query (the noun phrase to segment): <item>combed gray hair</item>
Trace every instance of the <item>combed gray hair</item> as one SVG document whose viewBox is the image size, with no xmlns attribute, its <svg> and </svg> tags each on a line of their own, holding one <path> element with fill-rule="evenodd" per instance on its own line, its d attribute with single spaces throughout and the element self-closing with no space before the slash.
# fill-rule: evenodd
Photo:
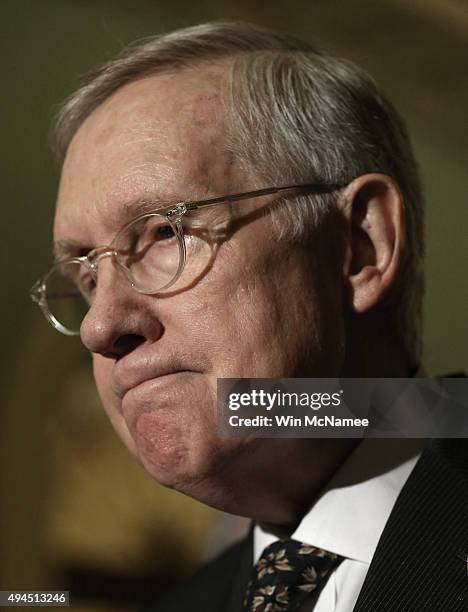
<svg viewBox="0 0 468 612">
<path fill-rule="evenodd" d="M 346 184 L 356 177 L 369 172 L 382 172 L 394 178 L 403 194 L 406 219 L 406 246 L 398 280 L 391 293 L 400 343 L 412 366 L 419 364 L 421 349 L 422 300 L 424 291 L 423 258 L 424 254 L 423 225 L 423 199 L 417 167 L 405 126 L 395 110 L 368 74 L 348 61 L 325 54 L 299 39 L 248 24 L 215 22 L 187 28 L 131 44 L 118 57 L 92 72 L 84 85 L 69 97 L 58 113 L 53 133 L 53 148 L 59 163 L 63 161 L 69 144 L 82 122 L 106 99 L 125 84 L 159 72 L 172 71 L 217 58 L 231 58 L 231 96 L 228 102 L 230 131 L 226 145 L 235 153 L 237 160 L 266 184 L 278 184 L 314 182 Z M 289 219 L 293 219 L 292 230 L 297 236 L 315 225 L 339 204 L 339 192 L 305 197 L 286 204 Z"/>
</svg>

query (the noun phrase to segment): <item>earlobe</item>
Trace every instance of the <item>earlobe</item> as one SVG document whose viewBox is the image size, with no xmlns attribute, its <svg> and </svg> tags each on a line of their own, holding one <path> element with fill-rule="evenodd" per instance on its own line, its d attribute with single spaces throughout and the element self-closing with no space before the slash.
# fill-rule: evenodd
<svg viewBox="0 0 468 612">
<path fill-rule="evenodd" d="M 404 247 L 405 228 L 403 198 L 395 181 L 389 176 L 382 174 L 367 174 L 359 177 L 350 183 L 344 191 L 344 211 L 349 223 L 350 254 L 346 273 L 349 289 L 349 305 L 354 312 L 361 313 L 368 311 L 381 301 L 395 283 L 398 275 Z"/>
</svg>

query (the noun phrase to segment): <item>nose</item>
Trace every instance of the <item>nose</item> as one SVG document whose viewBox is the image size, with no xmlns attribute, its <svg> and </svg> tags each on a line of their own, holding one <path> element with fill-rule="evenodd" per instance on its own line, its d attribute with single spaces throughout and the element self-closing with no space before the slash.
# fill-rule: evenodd
<svg viewBox="0 0 468 612">
<path fill-rule="evenodd" d="M 154 307 L 155 300 L 151 300 L 151 296 L 142 295 L 133 290 L 114 266 L 110 258 L 99 262 L 97 284 L 93 301 L 81 325 L 80 334 L 84 346 L 93 353 L 100 354 L 108 358 L 119 359 L 132 351 L 140 345 L 147 341 L 154 342 L 162 336 L 163 327 Z"/>
</svg>

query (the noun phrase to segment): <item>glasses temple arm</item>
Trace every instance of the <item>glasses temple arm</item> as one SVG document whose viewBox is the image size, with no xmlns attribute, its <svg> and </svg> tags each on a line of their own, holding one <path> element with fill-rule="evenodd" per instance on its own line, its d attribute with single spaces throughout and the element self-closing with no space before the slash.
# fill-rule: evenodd
<svg viewBox="0 0 468 612">
<path fill-rule="evenodd" d="M 326 193 L 337 189 L 341 189 L 344 185 L 338 184 L 303 184 L 299 185 L 290 185 L 279 187 L 270 188 L 246 192 L 213 198 L 205 200 L 190 202 L 185 202 L 186 210 L 194 210 L 214 205 L 223 202 L 233 202 L 251 198 L 264 196 L 273 194 L 296 195 L 303 193 Z"/>
</svg>

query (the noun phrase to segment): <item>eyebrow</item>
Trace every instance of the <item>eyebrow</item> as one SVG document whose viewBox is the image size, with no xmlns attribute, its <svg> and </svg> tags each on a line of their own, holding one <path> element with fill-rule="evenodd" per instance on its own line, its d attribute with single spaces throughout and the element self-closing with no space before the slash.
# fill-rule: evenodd
<svg viewBox="0 0 468 612">
<path fill-rule="evenodd" d="M 159 210 L 163 210 L 186 200 L 180 199 L 163 200 L 155 198 L 141 198 L 128 202 L 124 203 L 120 209 L 122 212 L 118 215 L 124 223 L 145 213 Z"/>
<path fill-rule="evenodd" d="M 157 198 L 157 196 L 151 196 L 148 198 L 139 198 L 123 203 L 116 213 L 112 220 L 119 220 L 117 232 L 127 223 L 135 218 L 148 212 L 164 210 L 184 201 L 181 199 L 162 200 Z M 56 262 L 67 258 L 84 256 L 96 246 L 86 246 L 83 242 L 72 239 L 62 239 L 57 241 L 53 242 L 52 249 L 53 257 Z"/>
<path fill-rule="evenodd" d="M 67 258 L 74 257 L 78 257 L 84 255 L 91 250 L 91 246 L 90 248 L 83 247 L 83 244 L 77 241 L 71 240 L 60 240 L 54 242 L 52 246 L 53 257 L 55 262 L 60 261 Z"/>
</svg>

